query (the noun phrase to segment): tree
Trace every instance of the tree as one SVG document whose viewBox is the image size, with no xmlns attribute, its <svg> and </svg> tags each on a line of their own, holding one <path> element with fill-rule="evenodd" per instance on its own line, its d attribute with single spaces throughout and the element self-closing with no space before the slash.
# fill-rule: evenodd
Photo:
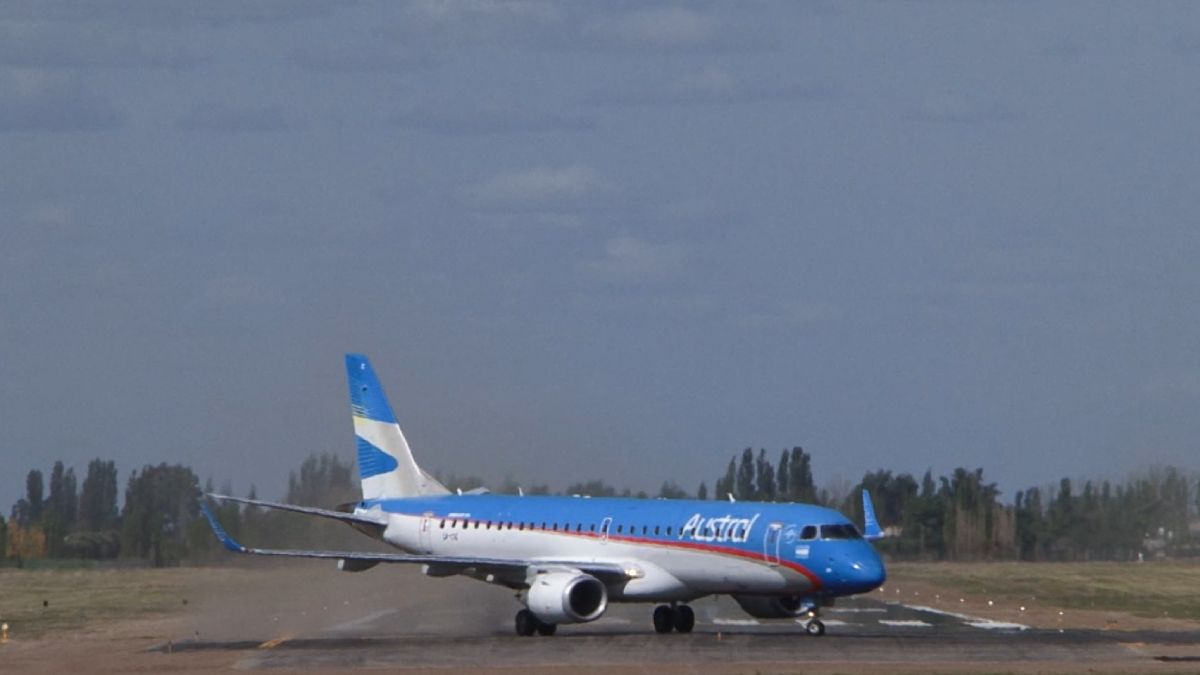
<svg viewBox="0 0 1200 675">
<path fill-rule="evenodd" d="M 49 484 L 49 494 L 46 500 L 43 516 L 43 529 L 46 535 L 48 549 L 50 557 L 61 557 L 66 551 L 64 547 L 64 539 L 74 528 L 77 515 L 78 498 L 76 490 L 76 481 L 73 469 L 64 470 L 62 461 L 56 461 L 52 469 Z"/>
<path fill-rule="evenodd" d="M 163 464 L 155 466 L 145 466 L 141 473 L 132 472 L 127 485 L 125 504 L 122 514 L 122 555 L 150 560 L 157 567 L 176 564 L 188 554 L 187 539 L 188 527 L 198 516 L 199 480 L 189 467 Z"/>
<path fill-rule="evenodd" d="M 290 475 L 287 499 L 289 503 L 312 506 L 329 506 L 348 501 L 357 500 L 360 486 L 352 479 L 352 466 L 342 461 L 337 454 L 323 453 L 318 455 L 311 455 L 302 462 L 298 479 L 295 471 Z"/>
<path fill-rule="evenodd" d="M 661 486 L 658 495 L 659 498 L 672 499 L 687 499 L 689 496 L 685 490 L 672 481 L 664 481 Z"/>
<path fill-rule="evenodd" d="M 80 531 L 99 532 L 117 529 L 118 512 L 117 507 L 117 470 L 114 462 L 96 458 L 89 463 L 79 499 L 78 513 L 78 522 Z"/>
<path fill-rule="evenodd" d="M 737 465 L 736 455 L 729 460 L 724 476 L 715 482 L 713 499 L 721 500 L 726 499 L 729 495 L 734 493 L 736 489 L 736 477 Z"/>
<path fill-rule="evenodd" d="M 8 529 L 7 524 L 3 516 L 0 516 L 0 561 L 4 560 L 7 556 L 7 549 Z"/>
<path fill-rule="evenodd" d="M 811 466 L 811 456 L 799 446 L 794 446 L 791 451 L 791 456 L 789 461 L 788 500 L 801 503 L 812 503 L 817 501 L 817 492 Z"/>
<path fill-rule="evenodd" d="M 760 449 L 755 465 L 756 483 L 756 499 L 763 501 L 774 501 L 776 496 L 776 490 L 775 471 L 773 466 L 765 454 L 765 449 Z"/>
<path fill-rule="evenodd" d="M 8 555 L 20 561 L 46 558 L 46 536 L 41 528 L 35 525 L 23 526 L 13 523 L 8 527 Z"/>
<path fill-rule="evenodd" d="M 43 476 L 41 471 L 35 469 L 30 471 L 27 476 L 26 483 L 26 500 L 28 504 L 28 521 L 33 524 L 40 523 L 44 508 L 44 491 Z"/>
<path fill-rule="evenodd" d="M 696 495 L 696 499 L 701 500 L 708 500 L 708 488 L 703 480 L 698 487 Z"/>
<path fill-rule="evenodd" d="M 617 491 L 615 488 L 601 480 L 591 480 L 586 482 L 577 482 L 570 485 L 565 489 L 565 494 L 570 495 L 577 495 L 595 497 L 612 497 L 617 496 Z M 632 496 L 630 493 L 624 496 Z"/>
<path fill-rule="evenodd" d="M 740 500 L 754 500 L 757 496 L 755 488 L 755 463 L 752 448 L 748 447 L 743 451 L 740 464 L 738 465 L 735 488 L 735 497 Z"/>
<path fill-rule="evenodd" d="M 776 491 L 776 496 L 779 501 L 791 501 L 791 494 L 789 488 L 789 480 L 790 476 L 789 461 L 790 455 L 788 449 L 785 448 L 782 452 L 778 465 L 776 475 L 777 482 Z"/>
</svg>

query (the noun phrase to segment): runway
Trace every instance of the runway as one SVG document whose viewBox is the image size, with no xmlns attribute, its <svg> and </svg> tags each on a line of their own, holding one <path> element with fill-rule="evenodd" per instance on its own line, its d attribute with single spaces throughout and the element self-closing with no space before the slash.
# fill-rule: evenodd
<svg viewBox="0 0 1200 675">
<path fill-rule="evenodd" d="M 510 615 L 496 616 L 492 609 L 449 604 L 427 606 L 416 616 L 410 608 L 365 610 L 360 616 L 340 617 L 323 627 L 300 634 L 248 639 L 184 640 L 153 648 L 182 656 L 190 652 L 214 650 L 235 653 L 235 667 L 250 670 L 336 670 L 366 668 L 464 669 L 585 667 L 589 669 L 680 671 L 715 669 L 811 670 L 815 666 L 844 668 L 849 665 L 917 670 L 927 666 L 964 670 L 1082 669 L 1086 670 L 1200 668 L 1200 635 L 1193 633 L 1066 630 L 1033 630 L 1015 623 L 992 622 L 980 617 L 866 598 L 846 601 L 825 610 L 826 636 L 807 636 L 801 623 L 793 620 L 757 621 L 746 616 L 728 599 L 708 599 L 693 603 L 698 621 L 693 634 L 654 634 L 650 624 L 650 605 L 616 605 L 599 622 L 562 626 L 555 637 L 519 637 L 514 634 Z M 493 620 L 481 625 L 476 610 L 492 613 Z"/>
</svg>

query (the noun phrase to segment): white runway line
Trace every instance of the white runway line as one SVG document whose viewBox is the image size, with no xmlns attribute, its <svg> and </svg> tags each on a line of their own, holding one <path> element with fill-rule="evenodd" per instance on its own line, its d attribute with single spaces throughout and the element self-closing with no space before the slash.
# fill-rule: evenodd
<svg viewBox="0 0 1200 675">
<path fill-rule="evenodd" d="M 901 604 L 901 606 L 912 610 L 931 613 L 959 619 L 969 626 L 982 629 L 999 630 L 1028 630 L 1029 626 L 1016 623 L 995 621 L 987 618 L 968 615 L 924 606 Z"/>
<path fill-rule="evenodd" d="M 1026 630 L 1030 627 L 1026 625 L 1016 623 L 987 620 L 973 621 L 965 622 L 969 625 L 975 628 L 997 630 Z"/>
<path fill-rule="evenodd" d="M 398 609 L 384 609 L 372 613 L 360 618 L 338 624 L 326 629 L 327 631 L 340 632 L 352 630 L 361 626 L 372 623 L 380 618 L 398 612 Z"/>
<path fill-rule="evenodd" d="M 715 618 L 711 622 L 716 625 L 727 625 L 742 626 L 759 625 L 759 621 L 753 618 L 747 619 L 737 619 Z"/>
<path fill-rule="evenodd" d="M 893 620 L 879 619 L 878 623 L 889 626 L 896 627 L 932 627 L 932 624 L 919 620 Z"/>
<path fill-rule="evenodd" d="M 829 627 L 837 627 L 851 625 L 847 622 L 835 619 L 821 619 L 822 623 Z M 802 625 L 806 625 L 808 623 L 808 619 L 795 619 L 795 623 Z"/>
<path fill-rule="evenodd" d="M 831 609 L 823 610 L 831 613 L 885 613 L 888 611 L 884 608 L 829 608 Z"/>
</svg>

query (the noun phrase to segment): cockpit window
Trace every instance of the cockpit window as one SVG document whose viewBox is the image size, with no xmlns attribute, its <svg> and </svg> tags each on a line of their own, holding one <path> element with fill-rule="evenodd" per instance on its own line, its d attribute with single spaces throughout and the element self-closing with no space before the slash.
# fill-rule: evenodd
<svg viewBox="0 0 1200 675">
<path fill-rule="evenodd" d="M 809 525 L 804 527 L 801 531 L 800 538 L 802 540 L 811 540 L 816 538 L 817 534 L 817 527 L 815 526 Z"/>
<path fill-rule="evenodd" d="M 853 524 L 839 524 L 837 525 L 822 525 L 820 529 L 822 539 L 833 540 L 860 539 L 861 536 Z"/>
</svg>

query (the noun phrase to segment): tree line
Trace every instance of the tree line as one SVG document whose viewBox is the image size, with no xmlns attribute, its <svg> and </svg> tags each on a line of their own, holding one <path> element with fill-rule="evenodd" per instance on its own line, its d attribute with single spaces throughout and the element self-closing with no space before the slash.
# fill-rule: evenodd
<svg viewBox="0 0 1200 675">
<path fill-rule="evenodd" d="M 692 493 L 667 479 L 655 494 L 619 488 L 598 479 L 573 483 L 556 494 L 586 496 L 814 503 L 833 508 L 862 523 L 861 488 L 871 492 L 877 513 L 889 536 L 877 544 L 891 558 L 930 560 L 1127 560 L 1146 555 L 1200 555 L 1200 534 L 1188 531 L 1200 506 L 1200 485 L 1179 469 L 1168 467 L 1146 471 L 1122 482 L 1084 481 L 1081 489 L 1067 477 L 1048 487 L 1034 487 L 1017 492 L 1012 504 L 1002 503 L 997 485 L 984 479 L 983 469 L 958 469 L 937 478 L 928 470 L 919 480 L 910 474 L 881 470 L 866 473 L 858 484 L 831 482 L 818 489 L 812 469 L 812 456 L 801 447 L 785 448 L 774 463 L 764 450 L 745 449 L 733 455 L 709 491 L 705 481 Z M 47 480 L 37 468 L 27 474 L 25 495 L 13 505 L 7 521 L 0 515 L 0 559 L 20 563 L 41 558 L 132 559 L 159 566 L 214 559 L 221 549 L 197 509 L 202 492 L 216 492 L 210 478 L 203 487 L 190 467 L 166 464 L 148 465 L 129 474 L 120 509 L 117 468 L 113 461 L 95 459 L 88 464 L 81 486 L 73 469 L 55 461 Z M 223 501 L 213 508 L 230 534 L 263 547 L 361 547 L 373 544 L 338 523 Z M 310 455 L 289 477 L 285 502 L 328 508 L 349 508 L 361 495 L 354 466 L 333 454 Z M 548 484 L 522 486 L 509 475 L 493 491 L 509 494 L 552 494 Z M 484 487 L 484 480 L 441 473 L 437 477 L 453 491 Z M 247 496 L 257 498 L 253 485 Z"/>
</svg>

